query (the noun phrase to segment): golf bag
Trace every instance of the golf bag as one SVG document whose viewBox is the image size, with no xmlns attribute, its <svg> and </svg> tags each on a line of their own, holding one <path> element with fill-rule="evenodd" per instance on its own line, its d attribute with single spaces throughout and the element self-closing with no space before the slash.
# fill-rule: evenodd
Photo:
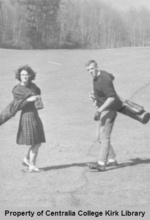
<svg viewBox="0 0 150 220">
<path fill-rule="evenodd" d="M 144 124 L 146 124 L 150 119 L 150 113 L 145 111 L 143 106 L 141 106 L 129 100 L 125 100 L 124 102 L 123 100 L 122 108 L 117 112 L 119 112 L 136 120 Z"/>
</svg>

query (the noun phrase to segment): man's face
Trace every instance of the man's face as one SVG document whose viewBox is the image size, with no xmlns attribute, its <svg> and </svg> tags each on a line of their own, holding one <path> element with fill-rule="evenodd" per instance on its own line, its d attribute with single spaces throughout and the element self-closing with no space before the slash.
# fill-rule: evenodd
<svg viewBox="0 0 150 220">
<path fill-rule="evenodd" d="M 97 65 L 95 63 L 91 63 L 87 68 L 87 70 L 93 78 L 93 79 L 97 77 L 98 70 L 97 69 Z"/>
</svg>

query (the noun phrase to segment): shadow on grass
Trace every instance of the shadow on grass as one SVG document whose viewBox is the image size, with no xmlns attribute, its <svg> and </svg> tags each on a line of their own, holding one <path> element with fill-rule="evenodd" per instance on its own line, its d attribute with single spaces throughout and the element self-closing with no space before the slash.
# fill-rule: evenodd
<svg viewBox="0 0 150 220">
<path fill-rule="evenodd" d="M 123 168 L 131 166 L 135 166 L 141 164 L 150 164 L 150 159 L 146 159 L 134 158 L 136 159 L 131 159 L 131 161 L 123 163 L 121 163 L 117 166 L 113 167 L 109 167 L 105 170 L 107 171 L 117 169 Z M 42 171 L 48 171 L 52 170 L 63 169 L 73 167 L 84 167 L 88 166 L 86 165 L 88 162 L 84 163 L 77 163 L 67 164 L 61 165 L 51 166 L 40 168 Z M 96 169 L 95 171 L 97 171 Z"/>
<path fill-rule="evenodd" d="M 116 170 L 114 169 L 119 169 L 127 167 L 134 166 L 141 164 L 150 164 L 150 159 L 143 159 L 139 158 L 136 158 L 132 159 L 128 162 L 118 164 L 118 166 L 111 167 L 107 167 L 105 171 Z M 95 170 L 95 172 L 100 172 L 97 170 Z"/>
<path fill-rule="evenodd" d="M 150 163 L 150 159 L 145 159 L 137 158 L 133 158 L 135 159 L 131 159 L 129 162 L 121 163 L 120 163 L 118 167 L 115 168 L 121 168 L 129 166 L 133 166 L 141 164 L 149 164 Z"/>
<path fill-rule="evenodd" d="M 51 166 L 40 168 L 42 171 L 46 171 L 53 170 L 61 169 L 73 167 L 85 167 L 86 165 L 86 163 L 73 163 L 71 164 L 67 164 L 61 165 Z"/>
</svg>

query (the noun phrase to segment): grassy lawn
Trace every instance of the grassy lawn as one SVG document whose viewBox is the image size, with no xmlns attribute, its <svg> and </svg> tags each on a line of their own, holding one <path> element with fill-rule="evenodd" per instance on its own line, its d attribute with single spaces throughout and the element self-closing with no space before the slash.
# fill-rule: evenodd
<svg viewBox="0 0 150 220">
<path fill-rule="evenodd" d="M 149 124 L 143 125 L 125 116 L 118 114 L 114 129 L 112 136 L 112 143 L 116 151 L 117 157 L 120 167 L 103 173 L 90 172 L 84 165 L 85 162 L 95 160 L 98 156 L 99 149 L 98 146 L 91 147 L 95 138 L 95 132 L 96 124 L 93 119 L 95 110 L 91 103 L 86 101 L 87 93 L 92 90 L 92 80 L 85 69 L 85 63 L 90 59 L 95 59 L 98 63 L 100 68 L 112 73 L 115 77 L 115 86 L 118 93 L 121 97 L 132 100 L 142 105 L 150 112 L 150 48 L 119 48 L 121 49 L 103 50 L 40 50 L 34 51 L 8 50 L 0 49 L 0 80 L 1 84 L 0 89 L 0 109 L 2 110 L 12 99 L 12 88 L 18 83 L 15 77 L 14 71 L 21 65 L 28 64 L 37 72 L 36 83 L 42 90 L 42 95 L 45 108 L 39 111 L 40 116 L 43 122 L 47 142 L 41 146 L 38 158 L 38 166 L 46 171 L 38 174 L 24 172 L 21 162 L 28 148 L 25 146 L 18 146 L 16 143 L 16 135 L 18 127 L 20 113 L 5 124 L 0 127 L 1 136 L 0 141 L 1 148 L 0 155 L 0 162 L 1 166 L 0 175 L 2 182 L 1 189 L 0 206 L 23 207 L 58 207 L 62 206 L 67 207 L 87 207 L 92 206 L 97 208 L 115 205 L 120 208 L 127 205 L 131 207 L 142 207 L 150 205 L 150 179 L 149 175 L 150 169 L 150 139 Z"/>
</svg>

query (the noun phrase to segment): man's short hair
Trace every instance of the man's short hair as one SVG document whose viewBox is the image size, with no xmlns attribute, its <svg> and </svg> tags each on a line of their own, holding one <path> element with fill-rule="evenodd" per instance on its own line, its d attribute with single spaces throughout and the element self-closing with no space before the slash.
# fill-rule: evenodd
<svg viewBox="0 0 150 220">
<path fill-rule="evenodd" d="M 97 66 L 97 62 L 94 60 L 90 60 L 86 63 L 86 67 L 87 67 L 92 63 L 96 64 L 94 65 Z"/>
</svg>

